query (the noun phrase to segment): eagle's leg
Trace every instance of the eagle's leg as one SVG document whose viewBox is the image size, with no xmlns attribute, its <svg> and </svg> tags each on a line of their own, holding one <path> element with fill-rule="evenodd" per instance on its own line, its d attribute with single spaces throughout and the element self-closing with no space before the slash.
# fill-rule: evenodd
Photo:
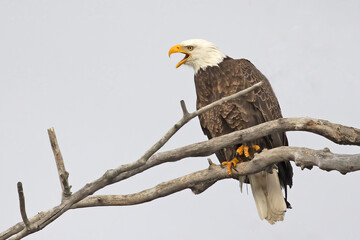
<svg viewBox="0 0 360 240">
<path fill-rule="evenodd" d="M 230 161 L 224 161 L 221 163 L 224 167 L 226 164 L 228 172 L 231 176 L 232 172 L 232 168 L 237 166 L 236 165 L 239 163 L 250 160 L 254 157 L 254 153 L 258 151 L 260 148 L 260 146 L 256 145 L 251 145 L 251 147 L 245 144 L 242 144 L 236 151 L 236 156 Z"/>
</svg>

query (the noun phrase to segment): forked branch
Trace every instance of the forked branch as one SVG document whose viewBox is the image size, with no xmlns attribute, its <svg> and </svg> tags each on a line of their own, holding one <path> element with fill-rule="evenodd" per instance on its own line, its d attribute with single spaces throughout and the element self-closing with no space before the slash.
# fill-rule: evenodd
<svg viewBox="0 0 360 240">
<path fill-rule="evenodd" d="M 63 167 L 60 166 L 59 175 L 65 197 L 59 205 L 47 211 L 40 213 L 33 217 L 17 224 L 0 234 L 0 240 L 13 236 L 13 239 L 20 239 L 33 232 L 40 230 L 56 219 L 69 209 L 98 206 L 129 205 L 138 204 L 168 195 L 188 188 L 197 193 L 196 187 L 202 184 L 209 184 L 225 178 L 236 178 L 241 175 L 248 175 L 259 171 L 280 161 L 291 160 L 303 168 L 310 168 L 315 165 L 324 170 L 337 170 L 343 173 L 360 170 L 360 156 L 335 154 L 326 149 L 318 151 L 304 148 L 284 147 L 264 151 L 256 156 L 252 161 L 238 165 L 234 174 L 230 176 L 225 169 L 212 163 L 209 168 L 160 184 L 153 188 L 129 195 L 91 196 L 98 190 L 106 186 L 126 179 L 157 165 L 172 162 L 191 157 L 208 156 L 225 147 L 260 138 L 277 132 L 294 131 L 307 131 L 321 135 L 339 144 L 356 145 L 360 146 L 360 130 L 336 124 L 323 120 L 308 118 L 299 118 L 279 119 L 206 141 L 196 143 L 172 150 L 155 154 L 180 128 L 193 118 L 213 107 L 252 91 L 261 85 L 260 83 L 250 88 L 226 98 L 222 99 L 195 112 L 189 113 L 184 102 L 181 102 L 183 117 L 156 143 L 138 160 L 107 171 L 101 177 L 85 186 L 72 194 L 67 179 L 67 175 L 53 129 L 49 131 L 49 137 L 56 140 L 51 141 L 57 164 L 62 162 Z M 28 226 L 34 226 L 30 232 L 24 223 Z"/>
</svg>

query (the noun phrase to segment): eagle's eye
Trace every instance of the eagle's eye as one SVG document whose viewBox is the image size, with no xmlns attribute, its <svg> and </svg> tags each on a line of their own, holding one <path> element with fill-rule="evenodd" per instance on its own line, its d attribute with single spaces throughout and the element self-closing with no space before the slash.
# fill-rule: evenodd
<svg viewBox="0 0 360 240">
<path fill-rule="evenodd" d="M 194 47 L 192 46 L 187 46 L 187 49 L 190 51 L 192 51 Z"/>
</svg>

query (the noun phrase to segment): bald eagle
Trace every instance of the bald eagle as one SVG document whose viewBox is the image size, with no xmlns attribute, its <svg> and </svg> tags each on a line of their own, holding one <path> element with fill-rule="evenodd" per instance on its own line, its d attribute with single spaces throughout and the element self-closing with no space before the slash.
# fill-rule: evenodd
<svg viewBox="0 0 360 240">
<path fill-rule="evenodd" d="M 267 78 L 249 61 L 245 59 L 232 59 L 220 51 L 218 47 L 208 41 L 200 39 L 191 39 L 174 46 L 169 51 L 169 56 L 174 53 L 182 53 L 186 56 L 176 65 L 176 69 L 183 64 L 193 67 L 195 73 L 194 77 L 197 97 L 197 110 L 217 100 L 247 88 L 258 82 L 263 81 L 262 86 L 243 97 L 227 102 L 204 113 L 199 116 L 200 123 L 204 133 L 209 139 L 240 130 L 268 121 L 282 118 L 281 110 L 277 99 Z M 286 209 L 292 207 L 287 200 L 287 186 L 291 187 L 293 173 L 291 164 L 287 162 L 281 162 L 272 168 L 264 171 L 241 178 L 239 182 L 250 183 L 253 195 L 260 218 L 265 219 L 272 224 L 283 220 Z M 216 155 L 220 162 L 228 167 L 228 173 L 232 174 L 231 168 L 238 163 L 251 160 L 255 152 L 260 151 L 265 148 L 269 149 L 288 145 L 286 134 L 282 132 L 273 134 L 251 142 L 244 143 L 219 150 Z M 284 188 L 285 197 L 284 199 L 281 187 Z"/>
</svg>

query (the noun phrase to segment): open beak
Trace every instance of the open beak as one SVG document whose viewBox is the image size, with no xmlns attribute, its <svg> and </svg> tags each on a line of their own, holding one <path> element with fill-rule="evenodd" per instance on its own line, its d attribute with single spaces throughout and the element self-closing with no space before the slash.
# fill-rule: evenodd
<svg viewBox="0 0 360 240">
<path fill-rule="evenodd" d="M 169 51 L 169 56 L 170 58 L 171 54 L 176 53 L 181 53 L 185 54 L 185 57 L 176 65 L 176 69 L 177 68 L 183 64 L 189 59 L 190 55 L 188 52 L 182 50 L 182 48 L 179 43 L 178 45 L 173 46 Z"/>
</svg>

